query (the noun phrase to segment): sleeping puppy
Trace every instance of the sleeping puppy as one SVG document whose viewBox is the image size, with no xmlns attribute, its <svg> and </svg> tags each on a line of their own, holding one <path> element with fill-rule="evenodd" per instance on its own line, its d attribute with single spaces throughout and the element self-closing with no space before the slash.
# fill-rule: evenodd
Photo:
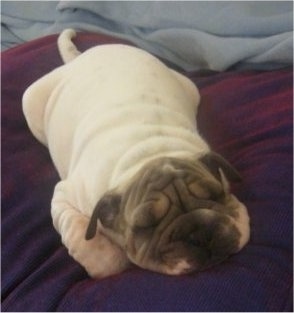
<svg viewBox="0 0 294 313">
<path fill-rule="evenodd" d="M 167 67 L 155 57 L 144 51 L 134 47 L 119 44 L 103 45 L 92 48 L 80 55 L 70 39 L 75 36 L 74 30 L 66 30 L 59 37 L 58 44 L 61 55 L 66 64 L 39 79 L 27 89 L 23 97 L 23 109 L 29 128 L 37 139 L 47 146 L 61 179 L 55 188 L 51 206 L 53 223 L 70 255 L 82 265 L 92 277 L 99 278 L 120 272 L 133 263 L 143 268 L 171 275 L 175 275 L 202 270 L 222 261 L 242 248 L 249 240 L 249 220 L 245 206 L 230 192 L 229 181 L 239 181 L 240 177 L 234 168 L 218 154 L 212 152 L 195 127 L 195 117 L 200 98 L 197 88 L 190 80 Z"/>
</svg>

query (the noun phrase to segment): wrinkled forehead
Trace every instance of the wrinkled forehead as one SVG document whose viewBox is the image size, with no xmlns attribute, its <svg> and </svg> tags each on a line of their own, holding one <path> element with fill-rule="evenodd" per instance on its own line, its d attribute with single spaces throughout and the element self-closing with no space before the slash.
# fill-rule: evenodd
<svg viewBox="0 0 294 313">
<path fill-rule="evenodd" d="M 178 159 L 166 157 L 167 158 L 162 158 L 152 161 L 144 166 L 133 179 L 131 183 L 126 190 L 125 195 L 133 204 L 144 201 L 144 197 L 151 192 L 161 191 L 168 187 L 170 184 L 174 184 L 180 191 L 184 184 L 193 195 L 203 199 L 207 199 L 218 195 L 223 192 L 223 187 L 220 181 L 215 178 L 201 161 L 189 159 Z"/>
</svg>

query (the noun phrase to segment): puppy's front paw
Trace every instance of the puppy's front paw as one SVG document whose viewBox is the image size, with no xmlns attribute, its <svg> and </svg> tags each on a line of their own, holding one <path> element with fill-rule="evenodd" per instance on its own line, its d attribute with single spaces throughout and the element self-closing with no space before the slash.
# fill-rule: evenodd
<svg viewBox="0 0 294 313">
<path fill-rule="evenodd" d="M 117 245 L 113 243 L 107 238 L 103 234 L 99 233 L 91 240 L 86 240 L 85 237 L 89 221 L 89 219 L 78 211 L 75 207 L 71 205 L 68 189 L 68 184 L 65 182 L 60 182 L 55 189 L 54 195 L 51 206 L 51 210 L 54 226 L 61 236 L 63 244 L 67 247 L 69 254 L 84 267 L 91 277 L 100 278 L 109 276 L 121 272 L 128 266 L 129 262 L 125 252 Z"/>
<path fill-rule="evenodd" d="M 88 241 L 85 238 L 86 229 L 88 224 L 88 219 L 81 215 L 75 217 L 63 238 L 63 242 L 67 247 L 70 255 L 83 266 L 91 277 L 96 278 L 102 278 L 116 274 L 128 268 L 129 262 L 124 251 L 118 246 L 113 243 L 101 233 L 97 233 L 93 239 Z"/>
</svg>

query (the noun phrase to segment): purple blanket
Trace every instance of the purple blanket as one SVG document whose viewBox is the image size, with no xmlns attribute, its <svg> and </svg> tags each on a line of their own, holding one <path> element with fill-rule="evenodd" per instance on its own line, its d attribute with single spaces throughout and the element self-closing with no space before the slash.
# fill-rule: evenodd
<svg viewBox="0 0 294 313">
<path fill-rule="evenodd" d="M 242 311 L 292 311 L 292 273 L 293 223 L 292 178 L 293 160 L 292 147 L 293 139 L 292 116 L 292 68 L 280 71 L 262 72 L 187 73 L 198 86 L 203 99 L 197 119 L 201 132 L 215 150 L 228 159 L 239 171 L 243 179 L 242 183 L 233 186 L 235 194 L 247 205 L 251 219 L 251 238 L 249 244 L 238 254 L 231 257 L 225 262 L 203 272 L 176 277 L 166 276 L 141 269 L 134 266 L 122 274 L 101 280 L 94 280 L 88 277 L 83 268 L 68 255 L 52 225 L 50 214 L 50 203 L 54 187 L 59 179 L 46 148 L 36 141 L 27 127 L 21 108 L 21 100 L 24 90 L 34 81 L 62 63 L 57 50 L 56 36 L 50 36 L 23 45 L 2 53 L 2 311 Z M 79 48 L 84 50 L 97 44 L 122 41 L 109 37 L 90 34 L 80 34 L 76 41 Z"/>
</svg>

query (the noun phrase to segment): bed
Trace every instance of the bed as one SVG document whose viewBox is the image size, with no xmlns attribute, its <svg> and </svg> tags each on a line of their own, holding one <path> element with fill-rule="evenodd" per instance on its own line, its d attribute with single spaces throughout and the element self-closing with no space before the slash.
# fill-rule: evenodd
<svg viewBox="0 0 294 313">
<path fill-rule="evenodd" d="M 218 311 L 293 311 L 292 289 L 293 277 L 293 116 L 293 71 L 291 62 L 267 70 L 230 67 L 222 71 L 209 68 L 198 69 L 182 68 L 181 72 L 192 79 L 199 89 L 202 97 L 197 121 L 200 131 L 214 150 L 226 157 L 238 170 L 242 177 L 242 182 L 232 186 L 234 193 L 248 208 L 251 221 L 251 236 L 249 244 L 239 253 L 207 271 L 180 276 L 167 276 L 141 269 L 135 266 L 120 274 L 100 280 L 91 279 L 80 265 L 70 257 L 53 227 L 50 214 L 50 203 L 55 185 L 59 179 L 46 148 L 39 144 L 29 131 L 22 112 L 21 101 L 24 90 L 37 79 L 62 64 L 56 45 L 57 34 L 53 34 L 25 42 L 2 52 L 2 229 L 2 311 Z M 95 45 L 115 43 L 139 44 L 126 38 L 103 33 L 81 32 L 74 41 L 82 52 Z M 173 59 L 161 57 L 170 66 Z M 173 66 L 179 70 L 180 66 Z"/>
</svg>

